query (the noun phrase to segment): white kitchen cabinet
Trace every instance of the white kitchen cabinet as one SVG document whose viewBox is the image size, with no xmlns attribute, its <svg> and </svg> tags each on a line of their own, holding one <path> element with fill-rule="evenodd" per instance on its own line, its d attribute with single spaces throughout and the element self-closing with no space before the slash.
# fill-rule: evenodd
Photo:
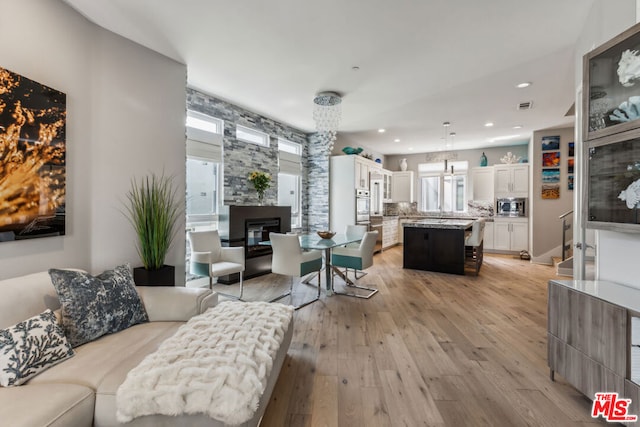
<svg viewBox="0 0 640 427">
<path fill-rule="evenodd" d="M 385 169 L 382 170 L 383 176 L 383 203 L 392 203 L 392 172 Z"/>
<path fill-rule="evenodd" d="M 398 218 L 389 218 L 385 217 L 383 221 L 383 231 L 382 250 L 398 244 L 398 226 L 399 222 Z"/>
<path fill-rule="evenodd" d="M 344 232 L 346 225 L 353 225 L 356 221 L 356 190 L 369 189 L 369 172 L 370 168 L 380 168 L 380 165 L 370 160 L 354 155 L 340 155 L 338 156 L 332 156 L 330 160 L 329 199 L 329 223 L 330 229 L 340 233 Z"/>
<path fill-rule="evenodd" d="M 495 187 L 495 197 L 528 197 L 529 189 L 529 169 L 527 164 L 512 164 L 508 165 L 494 165 Z"/>
<path fill-rule="evenodd" d="M 517 252 L 529 249 L 528 228 L 528 218 L 510 218 L 508 219 L 496 218 L 494 222 L 494 242 L 493 249 L 503 251 L 508 251 Z"/>
<path fill-rule="evenodd" d="M 356 187 L 358 189 L 369 190 L 369 172 L 370 166 L 363 160 L 367 160 L 356 156 L 354 156 L 355 167 Z"/>
<path fill-rule="evenodd" d="M 491 201 L 493 204 L 494 198 L 494 167 L 489 166 L 487 167 L 475 167 L 471 169 L 471 183 L 472 189 L 471 196 L 471 200 Z"/>
<path fill-rule="evenodd" d="M 485 221 L 485 226 L 483 242 L 483 246 L 484 250 L 493 250 L 494 248 L 494 222 Z"/>
<path fill-rule="evenodd" d="M 392 181 L 392 200 L 394 203 L 403 202 L 407 202 L 411 203 L 414 202 L 414 171 L 404 171 L 402 172 L 393 172 Z"/>
</svg>

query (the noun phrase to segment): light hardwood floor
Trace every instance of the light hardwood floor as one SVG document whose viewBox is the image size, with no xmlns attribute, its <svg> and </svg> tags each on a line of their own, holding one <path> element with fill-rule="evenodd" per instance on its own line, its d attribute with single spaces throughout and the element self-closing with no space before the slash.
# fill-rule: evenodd
<svg viewBox="0 0 640 427">
<path fill-rule="evenodd" d="M 574 426 L 605 423 L 590 418 L 591 403 L 556 374 L 556 382 L 550 382 L 546 359 L 546 306 L 547 280 L 556 277 L 552 267 L 531 264 L 511 256 L 485 254 L 480 276 L 459 276 L 402 269 L 402 248 L 396 247 L 374 257 L 374 265 L 360 282 L 378 287 L 380 292 L 369 300 L 338 296 L 327 297 L 296 312 L 293 341 L 261 426 L 527 426 Z M 289 280 L 272 274 L 244 282 L 247 299 L 264 299 L 288 286 Z M 312 289 L 296 283 L 296 301 Z"/>
</svg>

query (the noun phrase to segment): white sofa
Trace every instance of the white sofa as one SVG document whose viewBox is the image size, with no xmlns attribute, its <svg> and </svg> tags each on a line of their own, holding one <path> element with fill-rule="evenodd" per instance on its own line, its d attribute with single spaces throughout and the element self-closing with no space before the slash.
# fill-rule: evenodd
<svg viewBox="0 0 640 427">
<path fill-rule="evenodd" d="M 150 321 L 98 339 L 75 348 L 76 355 L 39 374 L 23 385 L 14 387 L 0 387 L 0 424 L 15 427 L 58 426 L 62 427 L 89 426 L 223 426 L 224 424 L 205 415 L 185 415 L 176 417 L 160 416 L 143 416 L 125 424 L 118 423 L 116 419 L 115 393 L 129 371 L 148 354 L 156 350 L 160 343 L 175 332 L 185 321 L 217 303 L 217 294 L 207 289 L 196 289 L 180 287 L 137 287 Z M 51 309 L 55 310 L 61 307 L 47 271 L 0 281 L 0 330 Z M 290 323 L 285 339 L 277 353 L 268 383 L 255 416 L 242 426 L 257 426 L 263 414 L 285 358 L 292 337 L 293 327 Z"/>
</svg>

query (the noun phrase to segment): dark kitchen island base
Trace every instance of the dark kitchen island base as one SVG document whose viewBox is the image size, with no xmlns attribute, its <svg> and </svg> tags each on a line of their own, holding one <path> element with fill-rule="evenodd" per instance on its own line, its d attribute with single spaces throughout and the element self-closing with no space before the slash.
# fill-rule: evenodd
<svg viewBox="0 0 640 427">
<path fill-rule="evenodd" d="M 445 228 L 446 223 L 425 221 L 415 224 L 405 224 L 404 229 L 403 268 L 414 269 L 462 275 L 465 275 L 465 230 L 471 226 L 472 221 L 455 221 L 461 224 L 449 224 L 450 227 Z"/>
</svg>

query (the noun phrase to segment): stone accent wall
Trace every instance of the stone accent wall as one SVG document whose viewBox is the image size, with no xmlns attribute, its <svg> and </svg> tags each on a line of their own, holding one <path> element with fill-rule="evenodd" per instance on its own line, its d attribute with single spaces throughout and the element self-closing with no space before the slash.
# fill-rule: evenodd
<svg viewBox="0 0 640 427">
<path fill-rule="evenodd" d="M 277 205 L 278 146 L 276 141 L 280 137 L 301 144 L 303 148 L 302 159 L 302 230 L 314 230 L 325 229 L 328 225 L 328 193 L 329 189 L 328 160 L 325 149 L 313 134 L 307 135 L 302 131 L 191 88 L 187 88 L 187 108 L 205 114 L 224 120 L 223 155 L 224 189 L 224 205 L 254 205 L 258 203 L 257 193 L 247 179 L 248 174 L 255 169 L 272 174 L 272 186 L 265 193 L 265 204 Z M 270 134 L 270 147 L 265 147 L 239 141 L 235 137 L 237 124 L 258 130 Z"/>
<path fill-rule="evenodd" d="M 329 224 L 329 164 L 328 149 L 318 136 L 318 134 L 311 134 L 307 136 L 309 141 L 308 174 L 308 184 L 305 190 L 308 195 L 308 204 L 305 210 L 308 214 L 308 231 L 328 230 Z"/>
</svg>

